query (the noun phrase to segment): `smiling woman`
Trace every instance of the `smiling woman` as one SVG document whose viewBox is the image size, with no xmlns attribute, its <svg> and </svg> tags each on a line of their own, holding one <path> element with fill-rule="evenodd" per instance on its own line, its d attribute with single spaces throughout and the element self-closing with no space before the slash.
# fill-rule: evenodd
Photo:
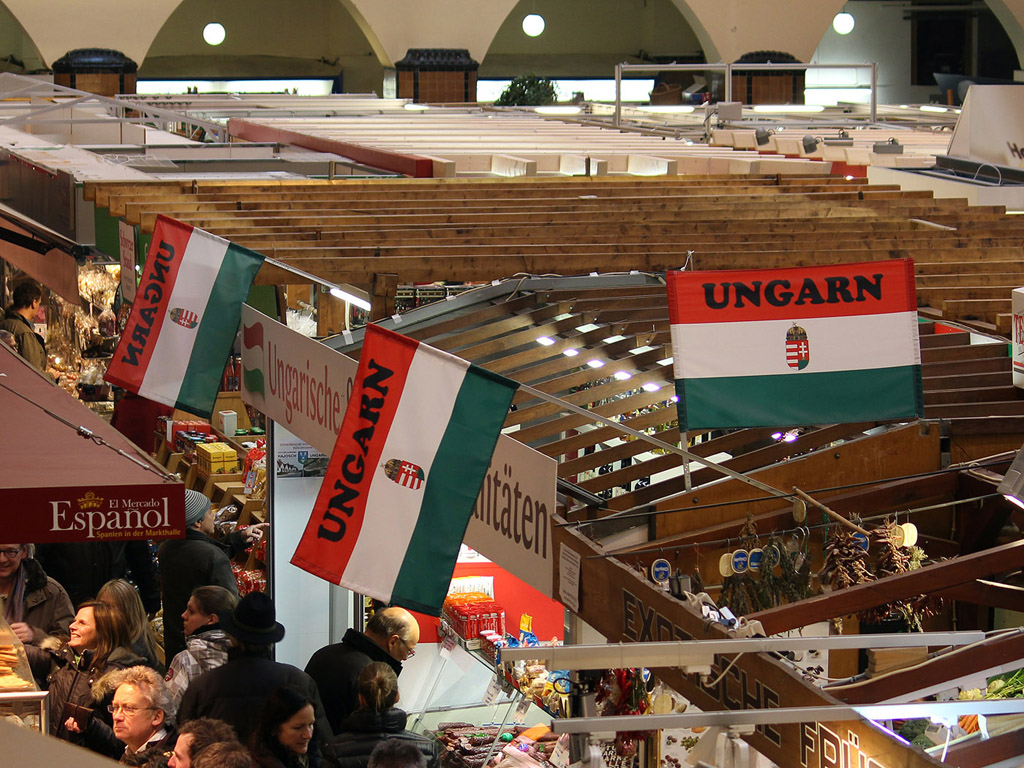
<svg viewBox="0 0 1024 768">
<path fill-rule="evenodd" d="M 108 701 L 98 702 L 94 700 L 92 687 L 106 673 L 141 664 L 144 660 L 131 650 L 131 633 L 126 619 L 118 610 L 102 602 L 87 602 L 80 607 L 70 627 L 70 638 L 55 650 L 45 650 L 29 645 L 26 649 L 35 677 L 43 681 L 48 690 L 50 733 L 60 738 L 82 744 L 94 719 L 110 721 L 105 706 Z"/>
</svg>

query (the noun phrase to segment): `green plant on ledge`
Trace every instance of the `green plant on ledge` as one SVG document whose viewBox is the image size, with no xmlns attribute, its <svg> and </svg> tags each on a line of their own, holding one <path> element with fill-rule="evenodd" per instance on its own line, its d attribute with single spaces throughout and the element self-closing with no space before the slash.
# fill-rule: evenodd
<svg viewBox="0 0 1024 768">
<path fill-rule="evenodd" d="M 495 106 L 540 106 L 552 104 L 557 101 L 557 94 L 554 84 L 550 79 L 542 78 L 532 75 L 525 75 L 514 78 L 494 103 Z"/>
</svg>

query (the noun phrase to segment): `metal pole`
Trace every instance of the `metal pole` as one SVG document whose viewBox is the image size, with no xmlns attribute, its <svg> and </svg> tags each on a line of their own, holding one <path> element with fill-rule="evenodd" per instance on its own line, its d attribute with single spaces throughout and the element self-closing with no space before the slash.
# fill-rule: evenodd
<svg viewBox="0 0 1024 768">
<path fill-rule="evenodd" d="M 877 72 L 878 64 L 872 62 L 870 70 L 870 119 L 872 123 L 877 122 Z"/>
<path fill-rule="evenodd" d="M 613 123 L 614 127 L 619 127 L 621 120 L 621 91 L 622 71 L 623 63 L 618 63 L 615 68 L 615 107 Z"/>
</svg>

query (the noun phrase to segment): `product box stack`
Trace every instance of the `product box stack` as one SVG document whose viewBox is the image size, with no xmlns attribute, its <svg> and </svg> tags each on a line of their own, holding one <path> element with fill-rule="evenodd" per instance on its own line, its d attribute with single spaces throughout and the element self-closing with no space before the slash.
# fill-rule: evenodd
<svg viewBox="0 0 1024 768">
<path fill-rule="evenodd" d="M 222 442 L 206 442 L 196 445 L 197 471 L 200 476 L 205 477 L 215 474 L 221 474 L 234 472 L 238 471 L 238 456 L 236 450 L 226 443 Z"/>
<path fill-rule="evenodd" d="M 447 595 L 442 611 L 442 617 L 451 631 L 467 641 L 467 647 L 471 649 L 480 648 L 483 644 L 481 638 L 490 632 L 504 637 L 505 629 L 505 610 L 487 594 L 476 592 L 465 592 Z"/>
</svg>

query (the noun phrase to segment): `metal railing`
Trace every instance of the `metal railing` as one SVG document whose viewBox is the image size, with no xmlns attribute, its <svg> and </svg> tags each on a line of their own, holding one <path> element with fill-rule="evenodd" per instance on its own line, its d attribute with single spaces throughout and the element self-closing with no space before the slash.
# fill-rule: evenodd
<svg viewBox="0 0 1024 768">
<path fill-rule="evenodd" d="M 792 63 L 767 64 L 725 63 L 703 64 L 633 64 L 619 63 L 615 69 L 615 109 L 613 123 L 616 127 L 620 126 L 622 105 L 621 94 L 622 76 L 624 72 L 703 71 L 720 71 L 724 73 L 725 85 L 725 94 L 724 101 L 732 101 L 732 74 L 737 71 L 778 71 L 830 69 L 868 69 L 870 73 L 870 122 L 877 122 L 877 63 L 851 64 L 810 64 Z"/>
</svg>

